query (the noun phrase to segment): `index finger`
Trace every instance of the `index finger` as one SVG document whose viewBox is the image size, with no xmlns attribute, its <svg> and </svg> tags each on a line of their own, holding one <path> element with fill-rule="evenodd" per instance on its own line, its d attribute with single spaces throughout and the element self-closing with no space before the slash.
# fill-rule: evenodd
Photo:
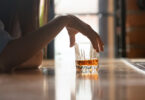
<svg viewBox="0 0 145 100">
<path fill-rule="evenodd" d="M 104 51 L 104 44 L 99 36 L 97 38 L 99 39 L 97 39 L 100 51 Z"/>
</svg>

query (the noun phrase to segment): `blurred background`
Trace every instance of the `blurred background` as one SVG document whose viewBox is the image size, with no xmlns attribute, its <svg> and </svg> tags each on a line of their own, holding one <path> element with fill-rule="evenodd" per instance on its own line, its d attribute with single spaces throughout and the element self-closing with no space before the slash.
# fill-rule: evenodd
<svg viewBox="0 0 145 100">
<path fill-rule="evenodd" d="M 145 1 L 143 0 L 49 0 L 51 1 L 45 0 L 41 0 L 40 5 L 40 24 L 42 25 L 46 24 L 41 21 L 42 15 L 46 14 L 42 12 L 46 6 L 46 5 L 50 5 L 48 8 L 48 21 L 59 15 L 72 14 L 78 17 L 82 20 L 89 24 L 101 37 L 105 45 L 105 51 L 99 54 L 103 58 L 122 58 L 120 57 L 129 58 L 144 58 L 145 56 L 145 18 L 144 20 L 145 14 Z M 54 59 L 56 55 L 60 55 L 64 57 L 68 56 L 69 54 L 69 58 L 73 58 L 74 56 L 74 48 L 69 48 L 69 38 L 66 29 L 64 28 L 61 32 L 44 50 L 44 58 L 49 59 Z M 78 34 L 75 39 L 80 39 L 83 41 L 87 40 Z"/>
</svg>

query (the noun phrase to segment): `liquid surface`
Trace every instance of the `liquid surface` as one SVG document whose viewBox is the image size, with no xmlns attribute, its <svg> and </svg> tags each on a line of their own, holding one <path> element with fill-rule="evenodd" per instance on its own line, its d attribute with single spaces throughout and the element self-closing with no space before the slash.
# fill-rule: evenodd
<svg viewBox="0 0 145 100">
<path fill-rule="evenodd" d="M 90 73 L 95 73 L 98 69 L 99 65 L 98 67 L 98 59 L 92 59 L 90 60 L 77 60 L 76 63 L 76 68 L 77 72 Z"/>
<path fill-rule="evenodd" d="M 98 65 L 98 59 L 94 59 L 90 60 L 78 60 L 76 61 L 76 65 L 79 66 L 86 65 L 87 66 L 94 65 Z"/>
</svg>

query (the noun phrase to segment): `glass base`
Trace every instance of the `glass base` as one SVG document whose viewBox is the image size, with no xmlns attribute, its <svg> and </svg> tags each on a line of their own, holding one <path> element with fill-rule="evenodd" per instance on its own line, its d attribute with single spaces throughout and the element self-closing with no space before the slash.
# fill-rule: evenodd
<svg viewBox="0 0 145 100">
<path fill-rule="evenodd" d="M 97 65 L 93 66 L 76 66 L 77 73 L 96 73 L 98 70 L 99 66 L 95 66 Z"/>
</svg>

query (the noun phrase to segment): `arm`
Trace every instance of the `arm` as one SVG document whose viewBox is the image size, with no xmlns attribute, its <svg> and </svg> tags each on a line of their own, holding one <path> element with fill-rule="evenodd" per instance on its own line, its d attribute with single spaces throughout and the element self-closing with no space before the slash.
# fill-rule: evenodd
<svg viewBox="0 0 145 100">
<path fill-rule="evenodd" d="M 0 61 L 4 67 L 4 68 L 9 70 L 13 67 L 22 63 L 34 55 L 48 44 L 65 26 L 67 26 L 71 28 L 75 29 L 87 36 L 92 42 L 92 39 L 96 39 L 95 37 L 91 38 L 91 35 L 94 36 L 95 36 L 95 32 L 86 24 L 81 21 L 77 18 L 69 15 L 70 16 L 61 16 L 56 18 L 50 22 L 46 25 L 42 27 L 36 31 L 31 33 L 32 34 L 25 35 L 25 36 L 20 38 L 16 40 L 11 41 L 4 50 L 0 56 Z M 99 43 L 96 41 L 95 41 L 97 45 L 97 49 Z M 88 33 L 93 32 L 90 34 L 86 34 Z"/>
<path fill-rule="evenodd" d="M 4 50 L 0 56 L 0 60 L 3 64 L 4 66 L 8 68 L 9 67 L 13 67 L 22 63 L 31 57 L 39 51 L 44 47 L 65 27 L 69 21 L 65 16 L 60 16 L 62 17 L 58 17 L 36 31 L 22 37 L 18 39 L 11 41 Z"/>
</svg>

